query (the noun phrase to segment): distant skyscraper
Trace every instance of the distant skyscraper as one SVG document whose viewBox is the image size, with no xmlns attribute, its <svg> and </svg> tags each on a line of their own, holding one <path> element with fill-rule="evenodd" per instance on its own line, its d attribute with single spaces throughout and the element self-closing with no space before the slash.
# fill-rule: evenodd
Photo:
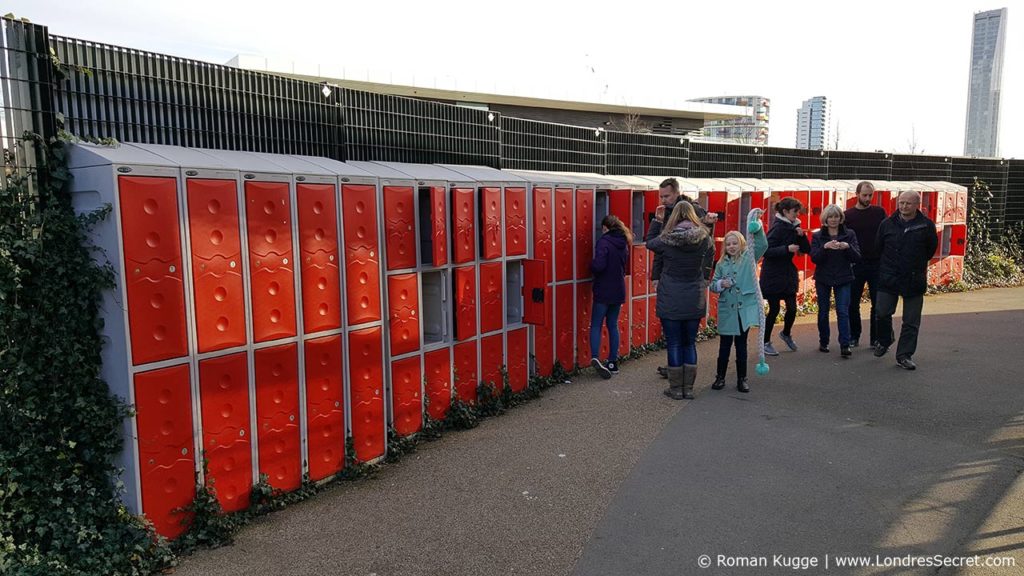
<svg viewBox="0 0 1024 576">
<path fill-rule="evenodd" d="M 803 149 L 821 150 L 826 149 L 829 137 L 830 119 L 829 105 L 826 96 L 817 96 L 803 102 L 801 107 L 798 111 L 797 120 L 796 148 Z"/>
<path fill-rule="evenodd" d="M 753 96 L 729 96 L 698 98 L 690 101 L 697 102 L 750 107 L 752 113 L 748 116 L 724 120 L 709 120 L 705 122 L 703 132 L 706 139 L 728 141 L 750 144 L 766 145 L 768 141 L 770 102 L 769 97 Z"/>
<path fill-rule="evenodd" d="M 999 153 L 999 121 L 1001 82 L 1007 14 L 1007 8 L 977 13 L 974 16 L 968 102 L 964 150 L 965 156 L 996 157 Z"/>
</svg>

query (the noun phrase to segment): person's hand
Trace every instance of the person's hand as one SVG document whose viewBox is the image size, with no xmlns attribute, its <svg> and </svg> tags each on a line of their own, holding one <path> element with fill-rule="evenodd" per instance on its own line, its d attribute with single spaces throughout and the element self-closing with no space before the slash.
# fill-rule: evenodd
<svg viewBox="0 0 1024 576">
<path fill-rule="evenodd" d="M 652 283 L 652 289 L 657 290 L 658 285 L 659 281 L 657 280 L 653 280 Z"/>
<path fill-rule="evenodd" d="M 721 282 L 722 287 L 726 289 L 730 288 L 735 285 L 734 284 L 733 280 L 729 278 L 724 278 Z"/>
<path fill-rule="evenodd" d="M 761 231 L 763 227 L 762 222 L 758 219 L 752 219 L 748 224 L 748 232 L 752 234 L 756 234 Z"/>
<path fill-rule="evenodd" d="M 838 248 L 842 250 L 844 250 L 849 249 L 850 245 L 846 242 L 838 242 Z"/>
<path fill-rule="evenodd" d="M 790 244 L 788 247 L 788 251 L 791 253 L 797 253 L 799 250 L 799 246 L 795 244 Z"/>
<path fill-rule="evenodd" d="M 837 249 L 837 242 L 833 240 L 830 240 L 823 245 L 823 248 L 826 249 L 832 250 Z"/>
<path fill-rule="evenodd" d="M 796 229 L 796 231 L 797 235 L 802 237 L 806 235 L 806 231 L 800 227 L 798 226 Z"/>
<path fill-rule="evenodd" d="M 718 214 L 713 212 L 708 212 L 703 219 L 704 224 L 714 225 L 718 220 Z"/>
<path fill-rule="evenodd" d="M 658 205 L 655 211 L 655 218 L 660 222 L 664 222 L 666 209 L 664 205 Z"/>
</svg>

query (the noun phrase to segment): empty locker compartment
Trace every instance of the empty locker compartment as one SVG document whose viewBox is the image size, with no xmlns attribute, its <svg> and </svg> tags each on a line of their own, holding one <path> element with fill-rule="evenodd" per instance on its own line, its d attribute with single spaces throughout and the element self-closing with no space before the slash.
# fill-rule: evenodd
<svg viewBox="0 0 1024 576">
<path fill-rule="evenodd" d="M 438 267 L 447 264 L 448 244 L 446 197 L 444 187 L 430 187 L 419 187 L 418 216 L 420 251 L 420 263 L 425 266 Z"/>
<path fill-rule="evenodd" d="M 391 356 L 398 356 L 410 353 L 419 349 L 420 345 L 418 278 L 416 274 L 399 274 L 388 277 L 389 339 Z"/>
<path fill-rule="evenodd" d="M 504 294 L 505 304 L 505 326 L 513 326 L 524 322 L 523 297 L 523 287 L 524 287 L 522 274 L 523 268 L 522 261 L 510 261 L 505 263 L 505 290 Z"/>
<path fill-rule="evenodd" d="M 451 341 L 449 330 L 449 308 L 447 294 L 446 271 L 433 271 L 420 274 L 422 286 L 422 300 L 423 304 L 421 313 L 423 324 L 423 347 L 429 347 Z"/>
<path fill-rule="evenodd" d="M 416 254 L 416 216 L 414 208 L 414 196 L 412 187 L 400 186 L 383 186 L 383 201 L 385 237 L 385 242 L 387 261 L 387 271 L 415 268 L 417 263 Z"/>
<path fill-rule="evenodd" d="M 503 291 L 505 287 L 503 280 L 503 265 L 500 261 L 491 263 L 483 263 L 479 265 L 480 287 L 480 332 L 484 334 L 501 330 L 505 313 L 503 301 Z"/>
</svg>

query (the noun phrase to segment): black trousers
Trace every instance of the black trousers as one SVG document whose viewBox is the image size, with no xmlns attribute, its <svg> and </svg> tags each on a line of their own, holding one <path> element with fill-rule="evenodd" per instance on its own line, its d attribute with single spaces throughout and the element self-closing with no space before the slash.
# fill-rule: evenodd
<svg viewBox="0 0 1024 576">
<path fill-rule="evenodd" d="M 851 287 L 849 318 L 851 330 L 851 337 L 853 341 L 859 340 L 862 334 L 861 299 L 866 284 L 868 290 L 870 303 L 869 328 L 869 343 L 874 343 L 878 341 L 877 323 L 876 316 L 879 266 L 878 262 L 860 262 L 853 267 L 855 277 Z"/>
<path fill-rule="evenodd" d="M 741 334 L 737 336 L 731 335 L 719 335 L 720 344 L 717 362 L 717 377 L 724 379 L 727 371 L 728 362 L 732 347 L 735 346 L 736 352 L 736 359 L 737 379 L 745 379 L 747 375 L 747 365 L 748 351 L 747 342 L 748 330 L 742 330 Z M 742 322 L 737 318 L 740 328 L 742 328 Z"/>
<path fill-rule="evenodd" d="M 902 326 L 896 352 L 896 359 L 908 358 L 912 357 L 916 350 L 922 314 L 924 295 L 903 296 Z M 877 297 L 877 324 L 879 344 L 883 346 L 891 346 L 894 340 L 893 319 L 900 295 L 879 291 Z"/>
<path fill-rule="evenodd" d="M 789 336 L 795 321 L 797 312 L 796 294 L 788 294 L 784 295 L 764 295 L 765 300 L 769 303 L 769 310 L 765 322 L 764 342 L 769 343 L 776 319 L 780 311 L 780 305 L 784 300 L 786 307 L 786 311 L 784 317 L 784 323 L 782 333 Z"/>
</svg>

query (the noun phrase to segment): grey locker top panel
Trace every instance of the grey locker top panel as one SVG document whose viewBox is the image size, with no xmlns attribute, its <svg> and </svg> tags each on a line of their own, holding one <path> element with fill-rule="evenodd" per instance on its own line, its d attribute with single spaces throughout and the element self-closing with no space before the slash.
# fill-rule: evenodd
<svg viewBox="0 0 1024 576">
<path fill-rule="evenodd" d="M 362 161 L 349 161 L 344 164 L 363 170 L 379 178 L 398 180 L 412 180 L 416 178 L 406 173 L 391 167 L 387 165 L 374 162 Z"/>
<path fill-rule="evenodd" d="M 464 182 L 471 179 L 462 174 L 439 165 L 389 162 L 373 162 L 375 163 L 400 172 L 406 174 L 406 178 L 411 178 L 419 180 L 428 180 L 458 182 Z"/>
<path fill-rule="evenodd" d="M 525 184 L 527 181 L 523 178 L 508 171 L 504 171 L 484 166 L 468 166 L 458 165 L 442 164 L 438 166 L 458 173 L 471 180 L 479 182 L 500 182 Z"/>
<path fill-rule="evenodd" d="M 547 184 L 572 185 L 576 183 L 575 179 L 559 174 L 547 172 L 517 170 L 503 170 L 503 172 L 508 172 L 519 177 L 528 182 L 538 184 Z"/>
<path fill-rule="evenodd" d="M 246 172 L 255 172 L 285 174 L 290 174 L 293 172 L 276 161 L 277 155 L 266 155 L 262 157 L 256 153 L 236 151 L 205 149 L 198 150 L 215 158 L 235 169 Z"/>
<path fill-rule="evenodd" d="M 107 146 L 84 143 L 73 143 L 68 146 L 68 167 L 72 169 L 77 168 L 117 164 L 158 166 L 176 166 L 165 158 L 148 151 L 129 145 Z"/>
<path fill-rule="evenodd" d="M 376 175 L 355 166 L 350 163 L 341 162 L 330 158 L 310 156 L 294 156 L 310 163 L 315 164 L 335 175 L 355 177 L 375 178 Z"/>
<path fill-rule="evenodd" d="M 197 149 L 175 146 L 152 144 L 133 143 L 128 145 L 149 152 L 166 159 L 169 164 L 183 168 L 211 169 L 224 170 L 233 170 L 238 169 L 222 160 Z"/>
<path fill-rule="evenodd" d="M 289 173 L 322 176 L 336 176 L 336 174 L 319 165 L 298 157 L 297 156 L 254 152 L 253 151 L 252 155 L 285 168 Z"/>
</svg>

